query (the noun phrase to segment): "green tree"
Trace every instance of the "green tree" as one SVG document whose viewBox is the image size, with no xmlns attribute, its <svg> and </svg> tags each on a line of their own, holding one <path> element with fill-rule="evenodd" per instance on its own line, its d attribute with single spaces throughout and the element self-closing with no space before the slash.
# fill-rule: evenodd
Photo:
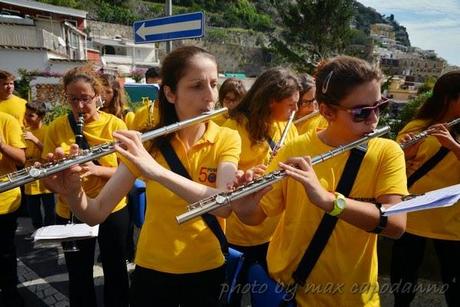
<svg viewBox="0 0 460 307">
<path fill-rule="evenodd" d="M 272 5 L 274 6 L 278 14 L 280 23 L 279 25 L 281 30 L 276 34 L 271 36 L 271 47 L 287 61 L 300 71 L 311 71 L 315 63 L 324 58 L 343 51 L 350 39 L 351 35 L 351 30 L 350 26 L 354 12 L 353 0 L 301 0 L 297 1 L 283 0 L 271 0 Z"/>
</svg>

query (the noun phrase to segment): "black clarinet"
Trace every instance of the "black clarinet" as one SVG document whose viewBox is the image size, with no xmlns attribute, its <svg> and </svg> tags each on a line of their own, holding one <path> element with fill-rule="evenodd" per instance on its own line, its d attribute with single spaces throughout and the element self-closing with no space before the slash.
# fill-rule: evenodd
<svg viewBox="0 0 460 307">
<path fill-rule="evenodd" d="M 75 142 L 79 147 L 81 150 L 84 146 L 84 138 L 83 134 L 84 120 L 84 114 L 83 112 L 79 112 L 78 116 L 78 120 L 76 124 L 77 130 L 75 136 Z M 75 252 L 79 251 L 79 249 L 75 240 L 64 242 L 63 243 L 63 250 L 66 252 Z M 74 215 L 71 211 L 70 213 L 71 215 L 69 223 L 73 225 L 75 221 L 74 219 Z"/>
</svg>

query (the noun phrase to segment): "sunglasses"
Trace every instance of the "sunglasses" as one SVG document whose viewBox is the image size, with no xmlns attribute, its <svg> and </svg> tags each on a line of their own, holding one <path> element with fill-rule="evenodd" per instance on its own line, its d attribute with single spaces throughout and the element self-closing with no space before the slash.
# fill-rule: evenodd
<svg viewBox="0 0 460 307">
<path fill-rule="evenodd" d="M 375 102 L 373 106 L 347 108 L 339 105 L 333 105 L 339 109 L 346 111 L 351 114 L 353 122 L 362 122 L 368 119 L 372 112 L 374 112 L 378 117 L 381 111 L 382 111 L 389 105 L 390 99 L 384 98 L 382 98 L 382 99 L 376 102 Z"/>
</svg>

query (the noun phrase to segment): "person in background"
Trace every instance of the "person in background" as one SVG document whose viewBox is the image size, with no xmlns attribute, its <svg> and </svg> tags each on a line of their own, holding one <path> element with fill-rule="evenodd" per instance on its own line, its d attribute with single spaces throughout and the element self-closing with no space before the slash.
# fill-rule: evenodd
<svg viewBox="0 0 460 307">
<path fill-rule="evenodd" d="M 67 115 L 56 118 L 49 126 L 45 139 L 42 157 L 48 159 L 48 153 L 53 153 L 58 148 L 64 153 L 70 153 L 71 145 L 76 142 L 78 131 L 77 123 L 81 113 L 84 122 L 82 130 L 87 146 L 83 140 L 79 145 L 86 148 L 114 141 L 112 133 L 119 130 L 127 130 L 125 122 L 114 115 L 98 111 L 97 104 L 100 100 L 103 89 L 98 76 L 89 66 L 82 66 L 67 71 L 63 78 L 63 86 L 65 97 L 71 108 L 71 112 Z M 104 306 L 129 306 L 129 283 L 126 262 L 126 245 L 128 232 L 129 214 L 125 198 L 121 197 L 104 219 L 100 221 L 98 238 L 104 275 Z M 69 275 L 69 294 L 70 306 L 92 307 L 97 305 L 93 274 L 94 256 L 96 239 L 84 239 L 75 242 L 79 250 L 66 252 L 64 254 Z M 118 165 L 117 155 L 113 153 L 81 165 L 81 171 L 78 176 L 85 192 L 94 197 L 99 194 L 115 171 Z M 73 220 L 67 200 L 59 195 L 56 210 L 58 224 L 66 224 Z"/>
<path fill-rule="evenodd" d="M 19 187 L 0 193 L 0 288 L 1 292 L 0 297 L 0 305 L 8 307 L 17 307 L 24 306 L 23 300 L 19 294 L 17 288 L 17 265 L 15 240 L 15 233 L 17 226 L 17 212 L 21 202 L 21 194 Z M 22 130 L 17 119 L 6 113 L 0 111 L 0 175 L 5 175 L 17 171 L 17 165 L 23 165 L 25 161 L 25 151 L 26 145 L 22 136 Z"/>
<path fill-rule="evenodd" d="M 240 79 L 232 78 L 227 78 L 222 84 L 219 89 L 219 103 L 220 107 L 227 107 L 229 111 L 235 108 L 240 102 L 246 93 L 246 89 L 243 83 Z M 228 113 L 226 114 L 222 114 L 217 117 L 212 120 L 219 125 L 222 125 L 229 117 Z"/>
<path fill-rule="evenodd" d="M 296 111 L 300 87 L 296 76 L 289 70 L 278 68 L 274 68 L 266 71 L 258 77 L 248 92 L 237 106 L 230 110 L 230 118 L 222 126 L 234 129 L 239 133 L 242 140 L 242 147 L 238 169 L 245 171 L 251 168 L 266 165 L 271 161 L 275 144 L 280 141 L 283 132 L 288 128 L 285 143 L 292 141 L 298 134 L 294 124 L 287 128 L 287 122 L 291 113 Z M 247 287 L 247 270 L 252 263 L 259 263 L 266 269 L 266 256 L 269 243 L 279 220 L 279 216 L 268 218 L 261 224 L 256 226 L 250 226 L 241 222 L 235 214 L 231 214 L 226 220 L 226 236 L 232 248 L 244 253 L 244 263 L 240 273 L 239 283 L 241 288 Z M 241 295 L 235 294 L 231 306 L 241 306 Z"/>
<path fill-rule="evenodd" d="M 25 185 L 24 191 L 24 195 L 33 227 L 37 229 L 43 226 L 54 225 L 55 223 L 55 201 L 54 194 L 45 188 L 41 180 L 37 180 Z M 37 102 L 28 102 L 26 105 L 25 122 L 27 127 L 24 133 L 24 137 L 27 146 L 26 151 L 26 167 L 34 165 L 35 162 L 41 161 L 44 140 L 48 127 L 43 124 L 43 118 L 46 114 L 46 110 L 44 104 Z M 42 206 L 44 214 L 42 217 Z"/>
<path fill-rule="evenodd" d="M 315 98 L 315 93 L 316 89 L 314 80 L 309 74 L 304 74 L 299 77 L 299 81 L 301 85 L 300 97 L 298 104 L 298 110 L 295 119 L 300 121 L 296 125 L 299 134 L 307 133 L 310 129 L 323 128 L 327 127 L 327 121 L 318 111 L 318 104 Z M 306 116 L 310 114 L 313 116 L 305 120 L 304 118 Z M 318 113 L 315 115 L 311 114 L 314 112 Z"/>
<path fill-rule="evenodd" d="M 145 73 L 146 84 L 155 84 L 160 85 L 161 83 L 160 67 L 150 67 Z"/>
<path fill-rule="evenodd" d="M 404 155 L 399 145 L 390 139 L 376 138 L 369 140 L 365 153 L 360 149 L 349 151 L 312 166 L 312 158 L 362 138 L 377 128 L 380 112 L 388 103 L 387 99 L 382 99 L 380 89 L 382 75 L 380 71 L 361 59 L 345 56 L 339 56 L 328 60 L 319 66 L 315 76 L 316 94 L 320 111 L 328 122 L 327 128 L 301 135 L 284 146 L 267 171 L 283 168 L 289 177 L 272 185 L 272 190 L 267 189 L 230 204 L 241 221 L 250 225 L 258 225 L 268 217 L 281 214 L 280 221 L 270 242 L 267 255 L 268 270 L 271 277 L 285 286 L 294 286 L 293 275 L 305 253 L 319 237 L 315 233 L 319 227 L 319 236 L 330 232 L 321 226 L 323 221 L 333 219 L 336 223 L 325 241 L 324 250 L 319 246 L 318 260 L 305 280 L 300 280 L 293 289 L 297 306 L 379 306 L 377 246 L 377 233 L 394 238 L 400 237 L 404 233 L 406 214 L 392 215 L 386 219 L 379 208 L 379 204 L 391 205 L 400 202 L 403 195 L 407 195 Z M 347 174 L 343 179 L 351 189 L 349 193 L 346 188 L 340 189 L 347 197 L 336 190 L 345 169 L 357 172 L 354 182 Z M 311 285 L 316 289 L 328 289 L 329 285 L 340 287 L 336 290 L 312 291 Z M 252 180 L 250 172 L 245 173 L 242 182 Z M 267 193 L 262 199 L 258 205 L 262 193 Z M 348 164 L 349 158 L 357 162 Z"/>
<path fill-rule="evenodd" d="M 146 99 L 146 103 L 138 109 L 136 110 L 134 118 L 132 122 L 128 127 L 131 130 L 135 130 L 143 132 L 150 130 L 158 123 L 159 119 L 159 113 L 158 100 L 152 101 L 150 99 Z M 151 67 L 146 71 L 145 75 L 146 83 L 154 85 L 159 89 L 161 84 L 160 68 L 156 67 Z"/>
<path fill-rule="evenodd" d="M 104 89 L 101 94 L 101 98 L 103 102 L 103 105 L 100 110 L 107 113 L 114 115 L 124 121 L 128 127 L 132 125 L 135 116 L 134 112 L 130 111 L 128 107 L 126 99 L 125 92 L 121 86 L 119 80 L 113 75 L 108 74 L 104 74 L 100 76 L 100 78 Z"/>
<path fill-rule="evenodd" d="M 405 153 L 409 193 L 420 194 L 460 183 L 460 123 L 449 129 L 444 124 L 460 117 L 460 70 L 455 70 L 442 75 L 435 84 L 431 95 L 417 112 L 413 120 L 408 123 L 399 133 L 397 139 L 402 143 L 411 140 L 414 135 L 423 131 L 428 131 L 428 137 L 406 148 Z M 432 239 L 439 262 L 442 280 L 444 284 L 448 286 L 445 295 L 448 306 L 460 306 L 460 203 L 449 207 L 408 213 L 406 233 L 398 240 L 394 242 L 392 254 L 391 269 L 391 279 L 393 292 L 395 300 L 394 306 L 400 307 L 409 305 L 416 295 L 418 272 L 424 258 L 426 242 Z M 432 160 L 435 156 L 440 158 L 430 168 L 427 161 Z M 421 172 L 422 168 L 427 171 Z"/>
<path fill-rule="evenodd" d="M 209 218 L 215 222 L 209 224 L 200 218 L 178 226 L 175 216 L 186 211 L 187 205 L 226 189 L 235 179 L 241 143 L 237 132 L 217 125 L 210 120 L 180 130 L 155 140 L 149 151 L 143 146 L 138 131 L 120 131 L 113 134 L 123 145 L 115 148 L 122 157 L 122 162 L 101 193 L 94 198 L 87 196 L 81 185 L 79 178 L 80 167 L 76 166 L 46 179 L 51 187 L 66 200 L 80 219 L 90 224 L 96 224 L 104 220 L 120 200 L 127 194 L 136 178 L 141 176 L 146 180 L 147 208 L 145 220 L 139 238 L 131 287 L 131 307 L 158 306 L 197 306 L 214 307 L 218 305 L 221 286 L 225 277 L 225 259 L 217 235 L 213 232 L 219 228 L 218 218 L 213 216 L 227 217 L 230 208 L 216 209 Z M 202 49 L 192 45 L 176 49 L 167 55 L 162 64 L 162 83 L 158 97 L 160 114 L 158 128 L 193 118 L 213 109 L 217 99 L 218 70 L 215 56 Z M 168 159 L 175 156 L 191 179 L 179 175 L 177 164 Z"/>
<path fill-rule="evenodd" d="M 24 127 L 24 117 L 26 109 L 26 100 L 23 99 L 14 95 L 14 86 L 15 76 L 8 72 L 0 69 L 0 112 L 4 112 L 9 114 L 18 120 L 21 127 Z"/>
</svg>

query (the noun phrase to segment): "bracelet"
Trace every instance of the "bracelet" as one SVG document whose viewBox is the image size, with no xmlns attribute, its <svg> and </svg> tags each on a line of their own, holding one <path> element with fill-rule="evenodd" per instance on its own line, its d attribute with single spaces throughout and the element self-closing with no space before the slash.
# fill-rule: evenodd
<svg viewBox="0 0 460 307">
<path fill-rule="evenodd" d="M 379 211 L 379 224 L 372 230 L 368 232 L 371 232 L 377 234 L 381 233 L 385 228 L 387 226 L 388 220 L 388 216 L 384 216 L 382 210 L 382 204 L 378 203 L 374 203 L 377 208 Z"/>
</svg>

